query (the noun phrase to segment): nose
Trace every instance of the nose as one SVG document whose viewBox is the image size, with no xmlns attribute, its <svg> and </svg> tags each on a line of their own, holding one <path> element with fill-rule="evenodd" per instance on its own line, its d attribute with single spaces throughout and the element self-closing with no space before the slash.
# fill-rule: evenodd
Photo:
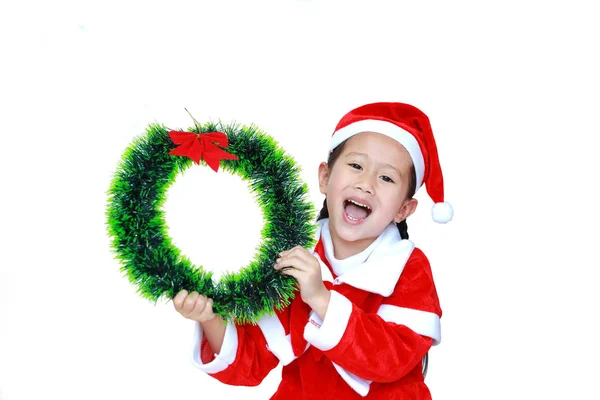
<svg viewBox="0 0 600 400">
<path fill-rule="evenodd" d="M 372 182 L 372 178 L 373 179 L 370 175 L 366 174 L 362 174 L 360 178 L 356 182 L 354 186 L 354 188 L 370 194 L 373 195 L 374 193 L 374 186 Z"/>
</svg>

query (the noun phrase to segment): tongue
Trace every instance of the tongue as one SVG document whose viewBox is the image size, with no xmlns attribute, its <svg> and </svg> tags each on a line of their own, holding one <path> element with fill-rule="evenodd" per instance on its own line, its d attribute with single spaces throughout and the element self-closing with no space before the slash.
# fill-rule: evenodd
<svg viewBox="0 0 600 400">
<path fill-rule="evenodd" d="M 367 217 L 367 210 L 364 208 L 356 205 L 352 203 L 348 203 L 348 204 L 345 209 L 346 213 L 350 216 L 356 219 L 363 219 Z"/>
</svg>

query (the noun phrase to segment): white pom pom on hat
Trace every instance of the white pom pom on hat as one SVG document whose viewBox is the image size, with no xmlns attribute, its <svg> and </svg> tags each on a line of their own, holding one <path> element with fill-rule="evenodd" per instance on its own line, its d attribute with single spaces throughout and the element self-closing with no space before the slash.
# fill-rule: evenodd
<svg viewBox="0 0 600 400">
<path fill-rule="evenodd" d="M 432 209 L 432 219 L 438 223 L 447 223 L 453 219 L 453 209 L 450 203 L 444 201 L 444 193 L 443 178 L 436 145 L 429 119 L 422 111 L 411 105 L 402 103 L 390 102 L 379 102 L 361 106 L 349 112 L 340 120 L 333 133 L 330 144 L 330 151 L 349 138 L 359 133 L 366 132 L 371 132 L 383 134 L 397 141 L 405 147 L 412 159 L 416 175 L 416 186 L 417 190 L 424 184 L 430 197 L 435 203 Z"/>
<path fill-rule="evenodd" d="M 432 217 L 435 222 L 440 223 L 446 223 L 452 220 L 453 216 L 453 209 L 450 203 L 446 202 L 439 202 L 434 204 L 432 208 Z"/>
</svg>

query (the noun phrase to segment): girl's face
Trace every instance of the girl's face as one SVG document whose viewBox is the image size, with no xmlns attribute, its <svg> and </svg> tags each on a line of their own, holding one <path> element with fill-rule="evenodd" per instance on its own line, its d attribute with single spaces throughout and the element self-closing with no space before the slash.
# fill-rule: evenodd
<svg viewBox="0 0 600 400">
<path fill-rule="evenodd" d="M 326 195 L 329 215 L 329 225 L 337 259 L 342 259 L 358 253 L 368 247 L 392 221 L 399 222 L 405 219 L 416 210 L 417 200 L 407 198 L 412 162 L 409 154 L 404 147 L 395 140 L 379 133 L 361 133 L 349 138 L 342 152 L 331 169 L 325 162 L 319 166 L 319 181 L 321 193 Z"/>
</svg>

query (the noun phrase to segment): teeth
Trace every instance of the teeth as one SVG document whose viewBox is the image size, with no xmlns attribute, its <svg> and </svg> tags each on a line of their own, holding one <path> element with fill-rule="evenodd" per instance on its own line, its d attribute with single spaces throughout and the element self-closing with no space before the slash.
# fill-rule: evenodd
<svg viewBox="0 0 600 400">
<path fill-rule="evenodd" d="M 348 202 L 350 202 L 362 207 L 367 208 L 369 211 L 370 209 L 370 207 L 364 204 L 357 202 L 353 200 L 349 199 Z"/>
</svg>

